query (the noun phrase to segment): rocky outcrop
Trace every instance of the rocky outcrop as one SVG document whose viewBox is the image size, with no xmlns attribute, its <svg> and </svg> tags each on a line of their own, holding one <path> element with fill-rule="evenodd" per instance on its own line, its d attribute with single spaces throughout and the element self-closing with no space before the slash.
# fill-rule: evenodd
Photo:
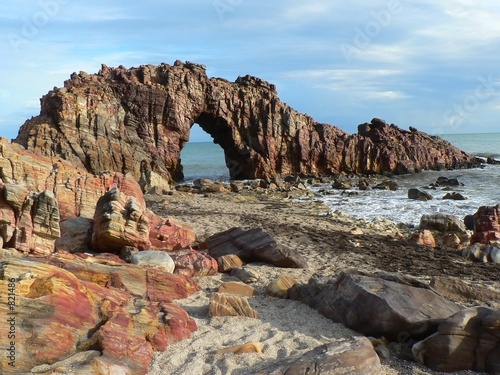
<svg viewBox="0 0 500 375">
<path fill-rule="evenodd" d="M 421 170 L 468 167 L 477 163 L 476 159 L 464 153 L 444 140 L 415 130 L 406 131 L 377 119 L 358 127 L 358 134 L 350 135 L 333 126 L 316 122 L 313 118 L 297 112 L 279 99 L 275 86 L 258 78 L 250 76 L 238 77 L 235 82 L 208 77 L 204 65 L 176 61 L 174 65 L 162 64 L 158 66 L 148 65 L 128 69 L 124 67 L 110 68 L 104 65 L 97 74 L 73 73 L 63 87 L 52 90 L 41 99 L 41 114 L 25 122 L 21 128 L 15 142 L 36 153 L 56 158 L 62 158 L 94 174 L 109 170 L 132 174 L 145 190 L 151 187 L 169 188 L 163 181 L 177 181 L 183 178 L 180 152 L 189 138 L 191 126 L 196 122 L 222 147 L 232 179 L 271 178 L 276 175 L 303 174 L 311 175 L 336 174 L 342 171 L 353 173 L 407 173 Z"/>
<path fill-rule="evenodd" d="M 179 275 L 171 275 L 155 270 L 148 270 L 99 258 L 85 258 L 64 252 L 45 259 L 6 257 L 0 258 L 0 285 L 3 291 L 11 290 L 12 297 L 10 305 L 5 297 L 0 303 L 0 316 L 12 318 L 12 325 L 4 318 L 0 324 L 0 334 L 5 338 L 12 332 L 12 347 L 15 369 L 18 373 L 29 373 L 34 366 L 42 366 L 38 372 L 49 372 L 52 364 L 75 357 L 76 353 L 93 351 L 91 356 L 84 355 L 75 360 L 82 373 L 93 374 L 115 373 L 132 374 L 146 374 L 155 350 L 165 350 L 168 345 L 190 336 L 197 324 L 172 300 L 186 297 L 200 289 L 192 279 Z M 113 371 L 104 371 L 104 368 L 113 368 Z"/>
<path fill-rule="evenodd" d="M 486 244 L 498 244 L 500 241 L 500 222 L 499 205 L 495 206 L 484 206 L 480 207 L 473 217 L 474 229 L 474 233 L 471 239 L 471 244 L 477 243 Z"/>
<path fill-rule="evenodd" d="M 4 247 L 12 247 L 22 251 L 46 255 L 53 251 L 55 241 L 61 236 L 60 223 L 79 217 L 83 219 L 93 219 L 98 200 L 109 191 L 115 188 L 123 195 L 121 204 L 128 214 L 118 214 L 124 224 L 132 224 L 137 213 L 141 213 L 138 218 L 137 228 L 145 227 L 148 222 L 147 234 L 140 236 L 140 244 L 145 248 L 149 246 L 166 250 L 185 248 L 195 240 L 195 234 L 189 225 L 160 217 L 147 209 L 140 186 L 131 175 L 109 172 L 93 175 L 59 158 L 51 158 L 34 154 L 25 150 L 17 144 L 11 144 L 6 138 L 0 138 L 0 184 L 0 238 Z M 72 249 L 71 239 L 59 243 L 59 247 L 71 252 L 78 252 L 85 248 L 85 244 L 76 241 L 72 243 L 79 249 Z M 106 216 L 103 211 L 97 218 Z M 80 233 L 85 238 L 86 233 Z"/>
</svg>

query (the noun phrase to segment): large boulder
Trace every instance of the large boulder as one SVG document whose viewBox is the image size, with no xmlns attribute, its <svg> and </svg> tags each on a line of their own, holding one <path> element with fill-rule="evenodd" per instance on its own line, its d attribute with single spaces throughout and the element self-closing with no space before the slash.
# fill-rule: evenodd
<svg viewBox="0 0 500 375">
<path fill-rule="evenodd" d="M 416 361 L 436 371 L 450 372 L 454 371 L 471 370 L 495 375 L 500 374 L 500 310 L 495 310 L 485 307 L 473 307 L 459 312 L 439 324 L 437 333 L 414 345 L 412 350 Z"/>
<path fill-rule="evenodd" d="M 63 158 L 95 175 L 107 170 L 131 173 L 146 190 L 165 182 L 160 188 L 168 189 L 168 181 L 183 179 L 180 152 L 189 139 L 191 126 L 196 122 L 223 148 L 230 175 L 234 179 L 262 178 L 268 180 L 278 175 L 301 174 L 332 175 L 344 171 L 348 173 L 405 173 L 428 169 L 458 168 L 476 165 L 477 160 L 440 138 L 417 131 L 410 132 L 376 119 L 359 126 L 358 134 L 350 135 L 334 126 L 319 123 L 309 116 L 298 112 L 280 100 L 275 86 L 261 79 L 247 75 L 230 82 L 221 78 L 209 78 L 203 65 L 177 61 L 173 64 L 149 65 L 128 69 L 122 66 L 111 68 L 104 65 L 97 74 L 73 73 L 62 88 L 55 88 L 42 97 L 40 115 L 26 121 L 20 130 L 15 142 L 36 153 L 54 158 Z"/>
<path fill-rule="evenodd" d="M 289 294 L 291 299 L 302 301 L 322 314 L 335 322 L 339 322 L 360 333 L 372 336 L 383 336 L 390 340 L 396 341 L 403 332 L 409 337 L 423 337 L 435 331 L 437 322 L 450 316 L 460 310 L 459 306 L 443 298 L 433 291 L 429 286 L 409 277 L 383 273 L 373 274 L 368 274 L 357 272 L 341 272 L 337 279 L 329 279 L 321 280 L 311 279 L 307 285 L 296 285 L 290 289 Z"/>
<path fill-rule="evenodd" d="M 260 228 L 245 230 L 235 227 L 207 238 L 206 242 L 208 251 L 211 256 L 217 259 L 228 254 L 233 254 L 237 256 L 245 262 L 251 262 L 260 261 L 270 263 L 278 267 L 295 268 L 307 268 L 307 264 L 304 258 L 296 251 L 279 244 L 267 233 Z"/>
<path fill-rule="evenodd" d="M 467 230 L 464 223 L 457 218 L 456 216 L 449 214 L 435 213 L 437 214 L 431 214 L 423 215 L 421 218 L 419 227 L 423 230 L 426 229 L 431 230 L 435 230 L 441 232 L 453 232 L 466 233 Z"/>
</svg>

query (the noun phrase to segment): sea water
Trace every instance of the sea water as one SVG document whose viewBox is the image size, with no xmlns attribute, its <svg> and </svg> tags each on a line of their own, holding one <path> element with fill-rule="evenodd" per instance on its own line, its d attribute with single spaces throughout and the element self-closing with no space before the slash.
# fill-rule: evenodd
<svg viewBox="0 0 500 375">
<path fill-rule="evenodd" d="M 400 223 L 417 226 L 422 215 L 437 212 L 455 215 L 460 218 L 476 212 L 478 207 L 485 205 L 495 205 L 500 203 L 500 165 L 488 165 L 483 168 L 449 171 L 430 171 L 393 177 L 399 185 L 398 191 L 369 190 L 365 191 L 353 190 L 357 195 L 344 194 L 340 191 L 331 189 L 330 185 L 319 185 L 312 188 L 316 193 L 325 188 L 332 190 L 332 195 L 318 195 L 317 199 L 324 201 L 333 211 L 339 210 L 355 217 L 370 220 L 377 218 L 385 218 Z M 200 143 L 187 143 L 181 155 L 181 162 L 184 167 L 185 180 L 189 182 L 202 177 L 206 178 L 228 180 L 229 176 L 228 170 L 225 164 L 224 153 L 219 145 L 208 142 Z M 471 154 L 482 157 L 492 157 L 500 160 L 500 133 L 493 134 L 461 134 L 439 135 L 459 148 Z M 456 178 L 465 185 L 451 189 L 469 198 L 463 201 L 443 200 L 443 196 L 448 192 L 440 188 L 436 190 L 425 190 L 435 198 L 425 202 L 408 199 L 407 194 L 409 188 L 424 188 L 437 180 L 441 176 L 452 178 Z"/>
</svg>

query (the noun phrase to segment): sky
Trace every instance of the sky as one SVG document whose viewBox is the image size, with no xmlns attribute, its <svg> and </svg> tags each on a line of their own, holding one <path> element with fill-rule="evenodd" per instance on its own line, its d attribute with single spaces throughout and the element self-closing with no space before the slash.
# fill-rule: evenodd
<svg viewBox="0 0 500 375">
<path fill-rule="evenodd" d="M 101 65 L 134 67 L 144 64 L 174 63 L 176 59 L 206 64 L 208 75 L 234 81 L 240 75 L 251 74 L 275 84 L 282 101 L 322 122 L 334 125 L 349 133 L 356 133 L 357 125 L 378 117 L 407 130 L 410 125 L 431 134 L 484 133 L 500 131 L 500 1 L 436 0 L 360 0 L 351 2 L 332 0 L 265 0 L 151 0 L 114 2 L 103 0 L 2 0 L 0 7 L 0 135 L 14 139 L 24 121 L 40 113 L 40 98 L 55 86 L 60 88 L 73 72 L 97 73 Z M 210 137 L 199 128 L 191 133 L 191 141 L 211 141 Z"/>
</svg>

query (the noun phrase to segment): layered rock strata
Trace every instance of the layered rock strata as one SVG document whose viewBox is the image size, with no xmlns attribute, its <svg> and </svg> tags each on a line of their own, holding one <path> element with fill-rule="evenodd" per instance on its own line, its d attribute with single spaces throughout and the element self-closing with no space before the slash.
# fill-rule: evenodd
<svg viewBox="0 0 500 375">
<path fill-rule="evenodd" d="M 203 65 L 177 61 L 173 64 L 147 65 L 129 69 L 122 66 L 111 68 L 104 65 L 97 74 L 73 73 L 62 88 L 56 88 L 41 98 L 41 114 L 29 120 L 21 127 L 15 142 L 36 153 L 52 157 L 60 157 L 94 174 L 109 170 L 132 174 L 145 191 L 154 186 L 168 189 L 166 181 L 180 181 L 183 177 L 180 153 L 189 138 L 191 126 L 197 122 L 224 151 L 227 166 L 233 179 L 270 178 L 279 175 L 299 174 L 316 175 L 331 175 L 344 171 L 350 173 L 403 173 L 432 169 L 470 167 L 478 161 L 441 139 L 413 129 L 406 131 L 377 119 L 359 126 L 358 134 L 350 135 L 333 126 L 316 122 L 313 118 L 298 112 L 280 100 L 274 85 L 253 76 L 238 77 L 234 83 L 221 78 L 209 78 Z"/>
</svg>

